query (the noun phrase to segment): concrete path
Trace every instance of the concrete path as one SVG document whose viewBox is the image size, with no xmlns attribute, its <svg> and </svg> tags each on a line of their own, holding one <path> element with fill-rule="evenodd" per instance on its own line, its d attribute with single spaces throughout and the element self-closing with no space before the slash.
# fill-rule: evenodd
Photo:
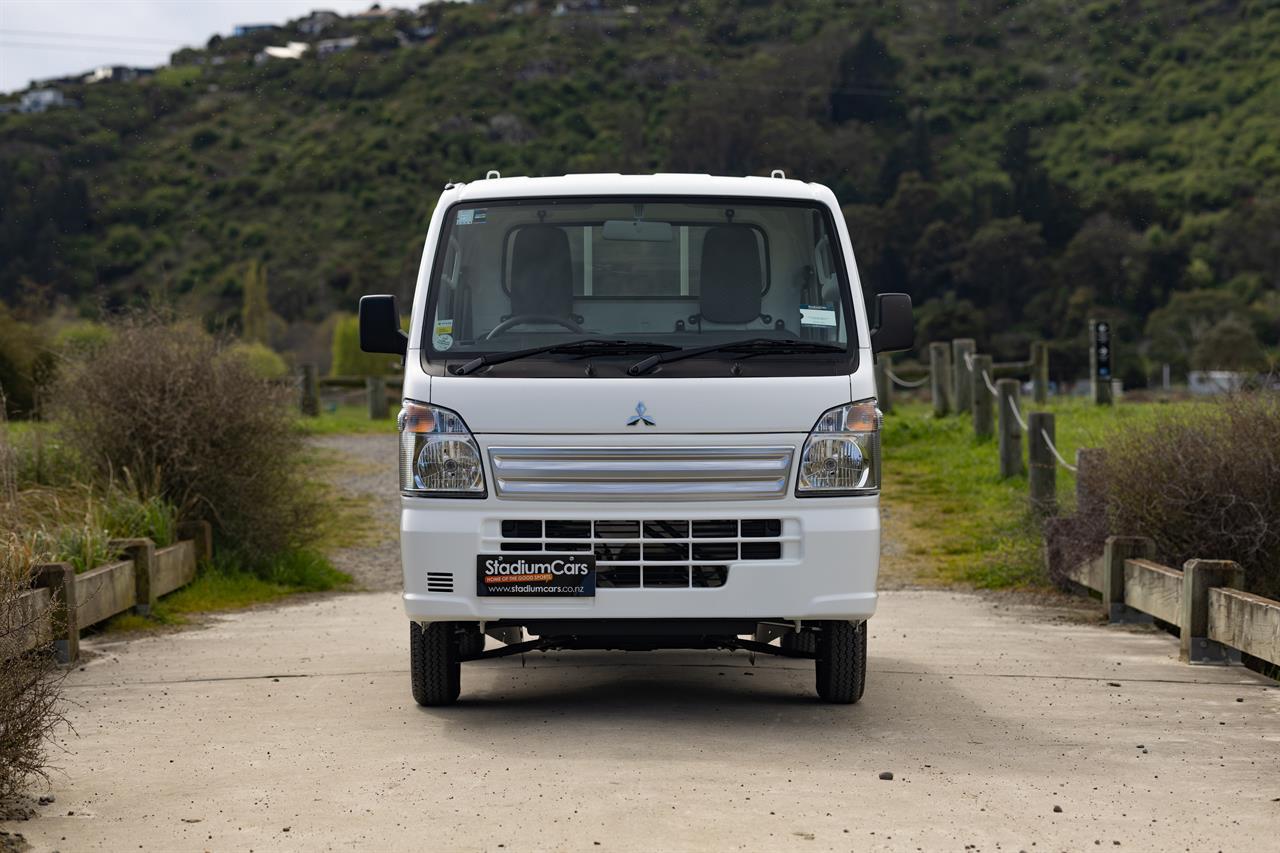
<svg viewBox="0 0 1280 853">
<path fill-rule="evenodd" d="M 74 726 L 52 786 L 57 800 L 32 821 L 7 825 L 41 850 L 765 850 L 1085 850 L 1273 850 L 1280 835 L 1280 689 L 1243 669 L 1190 668 L 1176 662 L 1176 642 L 1166 635 L 1079 624 L 1048 611 L 954 593 L 901 591 L 886 594 L 871 630 L 871 669 L 865 701 L 851 708 L 822 705 L 813 698 L 811 663 L 724 653 L 571 653 L 464 664 L 462 705 L 443 710 L 419 710 L 408 695 L 406 624 L 395 593 L 350 595 L 222 617 L 208 627 L 140 640 L 87 642 L 94 657 L 68 679 Z"/>
</svg>

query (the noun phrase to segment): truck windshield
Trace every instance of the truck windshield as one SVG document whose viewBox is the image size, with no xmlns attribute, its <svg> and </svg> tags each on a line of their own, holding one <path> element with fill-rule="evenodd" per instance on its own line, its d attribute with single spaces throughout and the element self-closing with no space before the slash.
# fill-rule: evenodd
<svg viewBox="0 0 1280 853">
<path fill-rule="evenodd" d="M 736 199 L 542 198 L 534 200 L 473 202 L 456 205 L 447 212 L 434 264 L 424 345 L 430 358 L 454 360 L 547 347 L 547 353 L 565 353 L 557 344 L 604 339 L 612 344 L 606 351 L 632 364 L 639 353 L 705 347 L 699 358 L 727 357 L 714 344 L 751 339 L 815 342 L 829 347 L 775 347 L 755 353 L 766 358 L 814 358 L 813 353 L 849 349 L 849 290 L 827 208 L 811 203 Z M 557 357 L 539 352 L 520 357 Z M 620 346 L 621 341 L 649 349 Z"/>
</svg>

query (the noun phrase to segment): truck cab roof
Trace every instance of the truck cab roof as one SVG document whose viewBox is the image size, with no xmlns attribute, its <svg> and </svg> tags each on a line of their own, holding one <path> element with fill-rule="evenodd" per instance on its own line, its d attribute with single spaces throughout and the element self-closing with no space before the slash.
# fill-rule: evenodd
<svg viewBox="0 0 1280 853">
<path fill-rule="evenodd" d="M 834 196 L 824 185 L 779 177 L 732 177 L 703 174 L 659 173 L 644 175 L 612 173 L 594 173 L 544 177 L 491 177 L 468 183 L 457 183 L 446 186 L 446 196 L 452 192 L 456 201 L 540 197 L 635 195 L 669 196 L 688 195 L 715 197 L 737 196 L 755 198 L 798 199 L 836 204 Z"/>
</svg>

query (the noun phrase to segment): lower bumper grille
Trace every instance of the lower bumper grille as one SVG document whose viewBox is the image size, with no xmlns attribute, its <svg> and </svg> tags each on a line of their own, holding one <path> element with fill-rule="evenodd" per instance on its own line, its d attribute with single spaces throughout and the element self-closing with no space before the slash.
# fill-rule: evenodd
<svg viewBox="0 0 1280 853">
<path fill-rule="evenodd" d="M 597 560 L 597 584 L 598 588 L 708 588 L 726 584 L 730 563 L 742 560 L 763 561 L 783 559 L 783 522 L 779 519 L 751 519 L 567 520 L 511 519 L 500 522 L 500 550 L 504 553 L 532 552 L 571 553 L 592 553 Z"/>
</svg>

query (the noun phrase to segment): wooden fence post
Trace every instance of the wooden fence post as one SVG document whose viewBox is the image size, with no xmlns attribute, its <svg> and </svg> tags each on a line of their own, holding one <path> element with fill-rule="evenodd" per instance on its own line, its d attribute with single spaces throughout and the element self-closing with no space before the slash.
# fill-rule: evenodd
<svg viewBox="0 0 1280 853">
<path fill-rule="evenodd" d="M 212 529 L 210 523 L 204 520 L 182 521 L 177 526 L 177 535 L 180 540 L 185 539 L 193 540 L 195 544 L 196 557 L 197 563 L 204 562 L 212 559 Z"/>
<path fill-rule="evenodd" d="M 368 400 L 368 412 L 371 420 L 379 420 L 386 419 L 389 415 L 389 407 L 385 380 L 381 377 L 366 377 L 366 388 Z"/>
<path fill-rule="evenodd" d="M 77 617 L 78 608 L 75 572 L 69 563 L 62 562 L 35 566 L 35 586 L 50 589 L 52 608 L 50 613 L 51 629 L 57 659 L 62 663 L 71 663 L 77 661 L 79 654 L 79 629 Z"/>
<path fill-rule="evenodd" d="M 1125 580 L 1124 562 L 1129 559 L 1151 559 L 1154 555 L 1154 542 L 1147 537 L 1112 536 L 1106 539 L 1104 551 L 1102 594 L 1104 608 L 1111 623 L 1149 623 L 1153 621 L 1151 616 L 1126 605 L 1124 592 Z"/>
<path fill-rule="evenodd" d="M 1017 401 L 1020 382 L 1016 379 L 1001 379 L 996 382 L 997 390 L 1000 478 L 1007 478 L 1020 475 L 1024 472 L 1021 443 L 1021 430 L 1014 415 L 1013 408 Z"/>
<path fill-rule="evenodd" d="M 874 356 L 874 373 L 877 396 L 877 404 L 882 412 L 889 413 L 892 409 L 892 381 L 888 375 L 891 369 L 890 355 L 886 353 L 880 353 Z"/>
<path fill-rule="evenodd" d="M 152 581 L 155 564 L 155 543 L 148 538 L 110 540 L 109 544 L 127 556 L 134 564 L 134 572 L 136 597 L 135 612 L 139 615 L 149 615 L 157 599 Z"/>
<path fill-rule="evenodd" d="M 993 434 L 994 399 L 987 386 L 987 377 L 990 376 L 993 360 L 991 355 L 973 355 L 973 368 L 971 375 L 972 420 L 975 437 L 981 441 L 989 440 Z"/>
<path fill-rule="evenodd" d="M 955 413 L 962 415 L 971 410 L 972 404 L 972 373 L 967 356 L 971 359 L 976 351 L 976 342 L 972 339 L 963 338 L 952 340 L 952 347 L 953 372 L 952 395 Z"/>
<path fill-rule="evenodd" d="M 304 416 L 319 416 L 319 400 L 317 370 L 314 364 L 303 364 L 301 370 L 300 411 Z"/>
<path fill-rule="evenodd" d="M 1053 413 L 1033 412 L 1028 415 L 1028 454 L 1030 501 L 1033 512 L 1043 517 L 1055 515 L 1057 511 L 1056 490 L 1057 465 L 1049 444 L 1055 437 L 1055 419 Z"/>
<path fill-rule="evenodd" d="M 1048 343 L 1044 341 L 1034 341 L 1031 345 L 1031 377 L 1033 389 L 1033 399 L 1036 404 L 1042 404 L 1047 403 L 1049 375 L 1049 360 Z"/>
<path fill-rule="evenodd" d="M 950 385 L 951 381 L 950 358 L 950 347 L 944 342 L 933 342 L 929 344 L 930 366 L 930 384 L 934 414 L 940 417 L 948 414 L 950 407 Z"/>
<path fill-rule="evenodd" d="M 1184 563 L 1180 627 L 1180 657 L 1186 663 L 1229 663 L 1233 655 L 1227 647 L 1208 638 L 1208 589 L 1215 587 L 1243 588 L 1244 571 L 1235 561 L 1192 559 Z"/>
</svg>

